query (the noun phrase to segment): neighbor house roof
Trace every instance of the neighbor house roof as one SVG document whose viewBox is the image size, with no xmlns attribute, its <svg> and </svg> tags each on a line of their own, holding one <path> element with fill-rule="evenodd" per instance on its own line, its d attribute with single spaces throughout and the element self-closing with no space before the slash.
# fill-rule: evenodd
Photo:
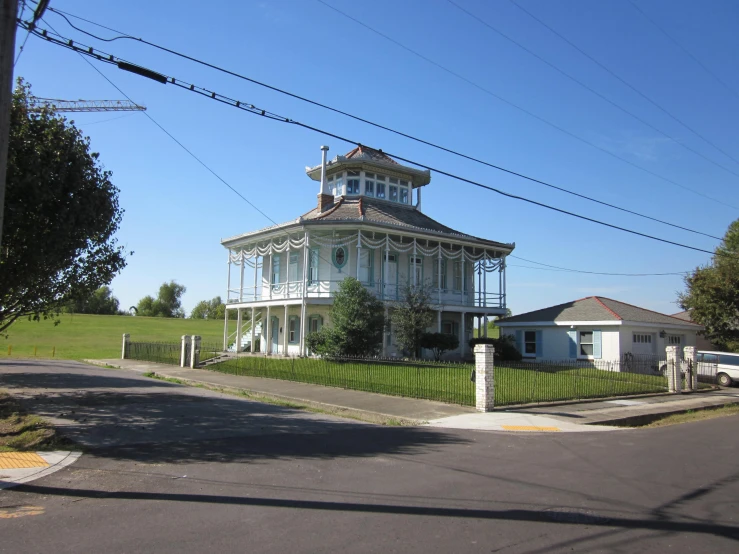
<svg viewBox="0 0 739 554">
<path fill-rule="evenodd" d="M 699 330 L 701 326 L 687 320 L 653 311 L 615 300 L 598 296 L 591 296 L 582 299 L 534 311 L 502 319 L 496 322 L 504 326 L 519 323 L 549 322 L 558 323 L 595 321 L 600 322 L 609 321 L 618 322 L 622 321 L 660 325 L 669 325 L 692 326 Z"/>
</svg>

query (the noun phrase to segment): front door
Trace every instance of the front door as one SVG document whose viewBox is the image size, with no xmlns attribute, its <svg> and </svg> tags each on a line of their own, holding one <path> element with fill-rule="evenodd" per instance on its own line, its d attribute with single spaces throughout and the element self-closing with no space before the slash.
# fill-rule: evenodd
<svg viewBox="0 0 739 554">
<path fill-rule="evenodd" d="M 273 316 L 271 323 L 271 330 L 270 334 L 271 340 L 271 347 L 270 351 L 273 355 L 278 353 L 279 337 L 279 321 L 278 317 Z"/>
</svg>

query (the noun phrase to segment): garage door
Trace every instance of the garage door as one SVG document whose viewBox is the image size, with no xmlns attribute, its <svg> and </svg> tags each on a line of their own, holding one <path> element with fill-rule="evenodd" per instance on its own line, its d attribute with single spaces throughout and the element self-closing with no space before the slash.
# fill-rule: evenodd
<svg viewBox="0 0 739 554">
<path fill-rule="evenodd" d="M 653 334 L 645 333 L 634 333 L 633 336 L 632 349 L 632 353 L 636 355 L 650 355 L 654 353 L 654 349 L 655 339 Z"/>
</svg>

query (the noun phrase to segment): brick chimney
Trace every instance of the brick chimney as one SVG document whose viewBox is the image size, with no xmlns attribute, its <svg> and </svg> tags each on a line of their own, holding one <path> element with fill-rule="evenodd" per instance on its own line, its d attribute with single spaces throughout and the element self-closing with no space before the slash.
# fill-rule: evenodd
<svg viewBox="0 0 739 554">
<path fill-rule="evenodd" d="M 320 214 L 334 206 L 334 196 L 330 194 L 322 193 L 318 195 L 318 207 Z"/>
</svg>

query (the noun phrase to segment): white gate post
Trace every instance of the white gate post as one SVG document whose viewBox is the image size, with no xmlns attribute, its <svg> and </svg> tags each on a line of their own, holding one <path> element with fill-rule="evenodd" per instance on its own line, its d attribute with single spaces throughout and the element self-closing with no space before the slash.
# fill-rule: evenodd
<svg viewBox="0 0 739 554">
<path fill-rule="evenodd" d="M 687 369 L 686 378 L 686 391 L 696 391 L 698 388 L 698 381 L 697 377 L 698 373 L 698 367 L 696 362 L 695 347 L 691 346 L 686 346 L 684 349 L 684 358 L 686 362 Z"/>
<path fill-rule="evenodd" d="M 187 367 L 187 357 L 186 355 L 188 343 L 190 342 L 190 335 L 183 335 L 181 338 L 181 350 L 180 363 L 180 367 Z"/>
<path fill-rule="evenodd" d="M 482 412 L 490 412 L 494 407 L 494 347 L 490 344 L 477 344 L 474 349 L 475 357 L 475 378 L 476 400 L 476 410 Z"/>
<path fill-rule="evenodd" d="M 681 392 L 682 388 L 681 365 L 682 353 L 679 347 L 672 345 L 666 347 L 667 360 L 667 364 L 668 392 Z"/>
<path fill-rule="evenodd" d="M 200 359 L 200 355 L 201 337 L 196 335 L 191 336 L 192 344 L 191 342 L 190 369 L 196 369 L 199 365 Z"/>
<path fill-rule="evenodd" d="M 130 340 L 130 334 L 126 333 L 124 335 L 123 333 L 122 350 L 122 354 L 121 359 L 125 359 L 127 358 L 129 354 Z"/>
</svg>

